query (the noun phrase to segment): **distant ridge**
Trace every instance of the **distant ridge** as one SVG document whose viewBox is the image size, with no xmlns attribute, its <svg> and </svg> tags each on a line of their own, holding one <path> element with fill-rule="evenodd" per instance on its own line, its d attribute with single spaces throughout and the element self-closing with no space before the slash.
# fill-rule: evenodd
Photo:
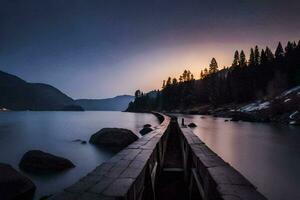
<svg viewBox="0 0 300 200">
<path fill-rule="evenodd" d="M 111 98 L 103 99 L 82 99 L 74 100 L 56 88 L 50 85 L 42 83 L 30 83 L 14 75 L 1 71 L 0 72 L 0 109 L 17 110 L 49 111 L 60 110 L 68 111 L 81 110 L 110 111 L 124 111 L 127 107 L 130 102 L 134 100 L 134 96 L 126 95 L 122 95 Z"/>
<path fill-rule="evenodd" d="M 103 111 L 125 111 L 128 106 L 128 104 L 134 100 L 134 96 L 128 95 L 121 95 L 112 98 L 102 99 L 81 99 L 75 100 L 76 104 L 81 106 L 82 107 L 86 110 Z"/>
<path fill-rule="evenodd" d="M 29 83 L 14 75 L 1 71 L 0 72 L 0 108 L 5 108 L 9 110 L 32 110 L 36 111 L 51 110 L 83 110 L 81 106 L 76 106 L 74 100 L 53 86 L 41 83 Z"/>
</svg>

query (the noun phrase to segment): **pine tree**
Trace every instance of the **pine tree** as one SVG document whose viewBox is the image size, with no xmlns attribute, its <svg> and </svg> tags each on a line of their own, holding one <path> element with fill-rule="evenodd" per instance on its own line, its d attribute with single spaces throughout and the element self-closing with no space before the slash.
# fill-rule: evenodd
<svg viewBox="0 0 300 200">
<path fill-rule="evenodd" d="M 255 65 L 255 57 L 253 48 L 251 48 L 250 53 L 249 61 L 249 65 Z"/>
<path fill-rule="evenodd" d="M 205 78 L 208 74 L 208 69 L 206 67 L 204 70 L 204 76 Z"/>
<path fill-rule="evenodd" d="M 258 46 L 255 46 L 254 55 L 254 65 L 256 65 L 256 66 L 260 64 L 260 55 Z"/>
<path fill-rule="evenodd" d="M 182 75 L 183 80 L 184 82 L 187 81 L 187 72 L 188 74 L 187 70 L 184 70 L 183 74 Z"/>
<path fill-rule="evenodd" d="M 267 61 L 267 57 L 265 52 L 262 48 L 261 53 L 261 64 L 264 65 Z"/>
<path fill-rule="evenodd" d="M 272 51 L 271 51 L 269 47 L 266 47 L 265 53 L 267 58 L 268 62 L 272 62 L 274 59 L 274 55 Z"/>
<path fill-rule="evenodd" d="M 180 83 L 183 82 L 183 77 L 181 76 L 180 75 L 179 80 Z"/>
<path fill-rule="evenodd" d="M 166 81 L 164 79 L 163 82 L 162 88 L 164 89 L 166 85 Z"/>
<path fill-rule="evenodd" d="M 187 76 L 186 81 L 190 81 L 191 79 L 191 73 L 188 69 L 187 73 L 186 78 Z"/>
<path fill-rule="evenodd" d="M 171 77 L 168 77 L 166 84 L 166 86 L 170 86 L 171 84 Z"/>
<path fill-rule="evenodd" d="M 174 85 L 176 85 L 178 82 L 176 78 L 173 78 L 172 83 Z"/>
<path fill-rule="evenodd" d="M 218 70 L 218 66 L 217 62 L 215 58 L 212 58 L 211 62 L 209 66 L 209 73 L 212 74 L 217 72 Z"/>
<path fill-rule="evenodd" d="M 239 65 L 241 67 L 245 67 L 247 62 L 246 59 L 246 57 L 244 51 L 242 50 L 240 54 L 240 58 Z"/>
<path fill-rule="evenodd" d="M 295 46 L 293 45 L 294 44 L 289 41 L 287 44 L 287 46 L 285 48 L 286 55 L 288 55 L 293 51 Z"/>
<path fill-rule="evenodd" d="M 280 59 L 284 57 L 284 53 L 283 48 L 281 43 L 280 41 L 275 52 L 275 55 L 276 59 Z"/>
<path fill-rule="evenodd" d="M 232 65 L 232 67 L 237 67 L 239 64 L 239 58 L 240 60 L 239 56 L 239 52 L 236 50 L 234 54 L 234 59 Z"/>
<path fill-rule="evenodd" d="M 204 74 L 202 69 L 200 72 L 200 79 L 203 79 L 204 78 Z"/>
</svg>

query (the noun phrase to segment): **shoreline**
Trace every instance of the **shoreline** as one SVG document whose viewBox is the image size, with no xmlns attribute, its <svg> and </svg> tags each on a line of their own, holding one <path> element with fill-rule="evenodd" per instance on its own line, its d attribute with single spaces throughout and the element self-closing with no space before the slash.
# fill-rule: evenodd
<svg viewBox="0 0 300 200">
<path fill-rule="evenodd" d="M 239 121 L 247 122 L 260 123 L 282 124 L 289 125 L 298 126 L 300 125 L 300 121 L 298 119 L 294 120 L 290 118 L 291 114 L 286 114 L 282 116 L 268 116 L 267 113 L 261 112 L 244 112 L 236 110 L 225 110 L 221 108 L 223 107 L 220 107 L 213 110 L 210 110 L 205 112 L 201 112 L 193 110 L 186 109 L 186 111 L 173 110 L 169 111 L 158 111 L 156 112 L 166 113 L 170 113 L 188 115 L 203 115 L 226 119 L 226 120 L 238 122 Z M 125 111 L 123 112 L 142 113 L 153 113 L 149 111 Z M 300 114 L 297 110 L 291 115 L 296 115 Z"/>
<path fill-rule="evenodd" d="M 158 107 L 154 108 L 159 112 L 166 113 L 172 113 L 204 115 L 211 115 L 215 117 L 220 117 L 229 118 L 233 121 L 259 122 L 262 123 L 274 123 L 294 125 L 300 125 L 300 86 L 297 86 L 286 90 L 279 94 L 271 96 L 258 99 L 255 99 L 241 103 L 242 102 L 235 102 L 213 105 L 209 103 L 202 104 L 195 102 L 191 104 L 187 105 L 176 104 L 176 106 L 169 105 L 164 107 L 169 107 L 169 109 L 165 110 Z M 147 106 L 129 106 L 126 111 L 133 112 L 151 112 L 147 108 Z"/>
</svg>

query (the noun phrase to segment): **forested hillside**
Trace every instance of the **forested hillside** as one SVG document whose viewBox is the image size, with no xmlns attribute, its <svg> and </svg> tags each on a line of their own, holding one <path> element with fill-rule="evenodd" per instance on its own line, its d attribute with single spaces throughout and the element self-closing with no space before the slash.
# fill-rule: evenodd
<svg viewBox="0 0 300 200">
<path fill-rule="evenodd" d="M 163 85 L 161 90 L 156 92 L 155 97 L 144 94 L 138 90 L 135 95 L 135 101 L 129 104 L 128 111 L 147 111 L 152 110 L 175 111 L 181 111 L 197 107 L 199 114 L 204 107 L 211 110 L 216 109 L 225 105 L 231 105 L 231 107 L 256 100 L 264 100 L 271 99 L 278 95 L 285 90 L 300 85 L 300 42 L 288 42 L 285 48 L 279 43 L 274 54 L 268 47 L 261 49 L 257 46 L 250 49 L 250 54 L 247 58 L 244 51 L 235 51 L 232 66 L 220 68 L 215 58 L 212 59 L 209 67 L 199 71 L 201 79 L 195 80 L 194 76 L 190 71 L 186 70 L 178 79 L 169 77 L 166 81 L 163 81 Z"/>
</svg>

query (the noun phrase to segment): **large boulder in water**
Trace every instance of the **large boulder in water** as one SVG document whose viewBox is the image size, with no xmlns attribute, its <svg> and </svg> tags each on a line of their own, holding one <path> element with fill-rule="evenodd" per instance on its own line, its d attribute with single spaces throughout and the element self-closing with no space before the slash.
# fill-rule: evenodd
<svg viewBox="0 0 300 200">
<path fill-rule="evenodd" d="M 0 163 L 0 199 L 3 200 L 31 200 L 33 197 L 36 187 L 32 181 L 28 178 L 21 174 L 9 165 Z"/>
<path fill-rule="evenodd" d="M 24 154 L 19 164 L 19 165 L 22 170 L 34 173 L 47 172 L 52 172 L 61 171 L 75 167 L 75 166 L 72 162 L 67 159 L 60 157 L 38 150 L 31 150 Z"/>
<path fill-rule="evenodd" d="M 191 123 L 187 125 L 191 128 L 194 128 L 198 126 L 194 123 Z"/>
<path fill-rule="evenodd" d="M 138 139 L 138 135 L 137 137 L 131 130 L 120 128 L 104 128 L 99 131 L 91 136 L 89 142 L 93 144 L 115 148 L 123 148 L 127 146 Z"/>
<path fill-rule="evenodd" d="M 138 132 L 142 135 L 144 135 L 152 131 L 153 131 L 153 129 L 149 127 L 145 127 Z"/>
</svg>

